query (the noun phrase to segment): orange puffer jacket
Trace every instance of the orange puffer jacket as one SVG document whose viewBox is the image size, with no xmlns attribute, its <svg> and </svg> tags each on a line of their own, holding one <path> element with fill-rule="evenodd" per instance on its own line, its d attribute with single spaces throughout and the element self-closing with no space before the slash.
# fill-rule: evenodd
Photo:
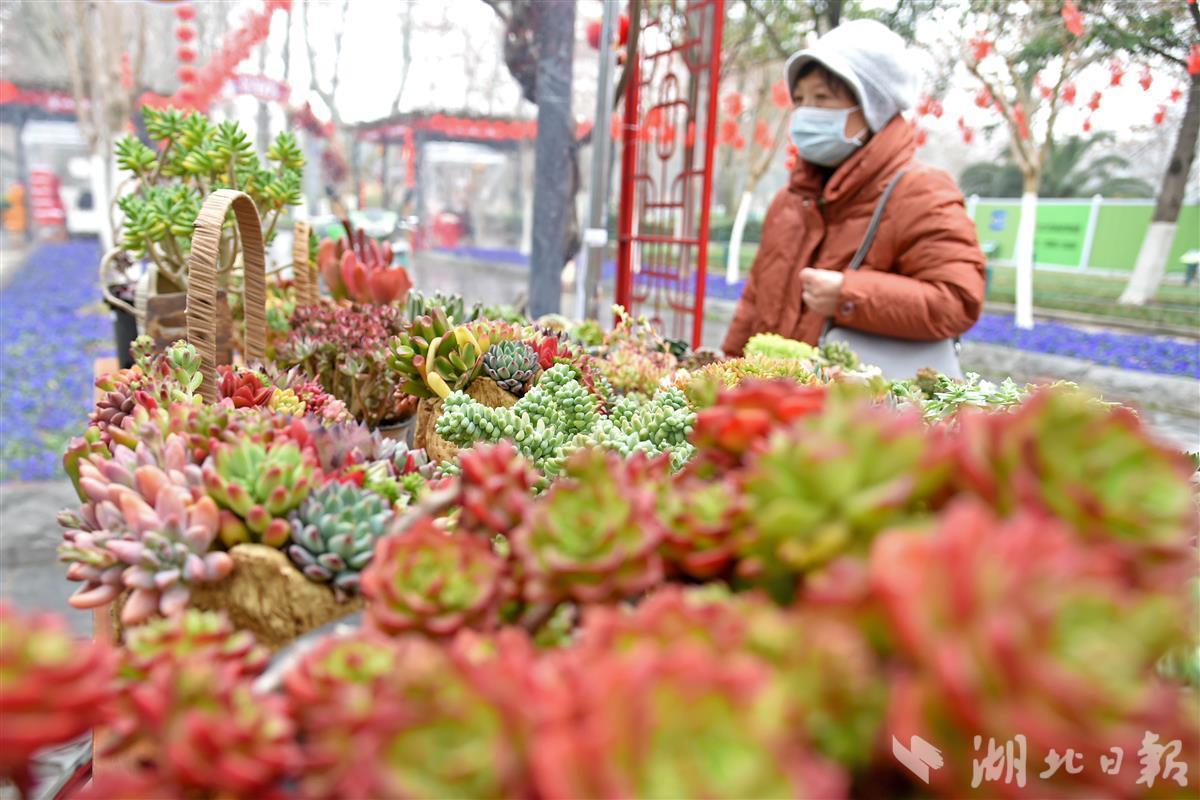
<svg viewBox="0 0 1200 800">
<path fill-rule="evenodd" d="M 901 169 L 907 170 L 892 193 L 871 248 L 859 269 L 846 275 L 840 294 L 835 325 L 911 340 L 934 340 L 960 335 L 971 327 L 981 314 L 985 289 L 985 259 L 979 247 L 974 225 L 965 212 L 963 197 L 950 175 L 913 160 L 915 148 L 912 126 L 898 115 L 826 179 L 818 169 L 802 160 L 785 188 L 774 197 L 764 221 L 760 247 L 722 348 L 728 355 L 740 355 L 747 340 L 756 333 L 771 332 L 815 345 L 824 319 L 803 306 L 799 273 L 805 267 L 843 271 L 862 242 L 875 206 L 892 177 Z"/>
</svg>

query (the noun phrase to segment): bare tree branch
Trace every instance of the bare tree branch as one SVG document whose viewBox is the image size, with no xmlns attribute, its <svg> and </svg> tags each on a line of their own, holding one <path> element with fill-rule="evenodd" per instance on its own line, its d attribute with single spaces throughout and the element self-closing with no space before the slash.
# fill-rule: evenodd
<svg viewBox="0 0 1200 800">
<path fill-rule="evenodd" d="M 758 20 L 762 27 L 772 48 L 780 59 L 785 59 L 791 54 L 784 46 L 777 36 L 765 14 L 752 0 L 743 0 L 745 5 L 754 17 Z"/>
<path fill-rule="evenodd" d="M 412 62 L 412 51 L 411 47 L 412 35 L 412 3 L 404 3 L 405 10 L 402 19 L 401 50 L 401 60 L 402 70 L 400 84 L 391 106 L 391 116 L 399 113 Z"/>
</svg>

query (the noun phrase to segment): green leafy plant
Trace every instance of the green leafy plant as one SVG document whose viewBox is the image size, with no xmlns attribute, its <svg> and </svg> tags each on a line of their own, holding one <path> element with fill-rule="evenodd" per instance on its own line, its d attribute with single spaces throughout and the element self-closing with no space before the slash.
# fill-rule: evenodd
<svg viewBox="0 0 1200 800">
<path fill-rule="evenodd" d="M 306 161 L 292 132 L 281 132 L 268 149 L 266 166 L 259 161 L 249 136 L 233 121 L 214 123 L 198 112 L 185 115 L 174 107 L 163 110 L 143 107 L 143 116 L 150 139 L 159 144 L 157 151 L 129 134 L 117 141 L 114 149 L 118 165 L 136 178 L 136 189 L 117 201 L 123 216 L 116 238 L 131 255 L 149 260 L 157 267 L 161 289 L 182 292 L 188 285 L 187 264 L 194 222 L 205 196 L 216 189 L 234 188 L 249 195 L 259 211 L 266 244 L 272 240 L 278 221 L 288 207 L 301 203 L 301 175 Z M 227 223 L 219 249 L 218 272 L 225 276 L 234 268 L 238 253 L 238 234 L 234 225 Z"/>
</svg>

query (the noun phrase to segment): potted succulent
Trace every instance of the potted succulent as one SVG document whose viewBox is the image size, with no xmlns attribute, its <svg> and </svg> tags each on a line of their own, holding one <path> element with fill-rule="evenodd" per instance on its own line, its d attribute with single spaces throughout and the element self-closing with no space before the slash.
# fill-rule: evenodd
<svg viewBox="0 0 1200 800">
<path fill-rule="evenodd" d="M 249 194 L 259 212 L 264 244 L 269 244 L 286 209 L 300 203 L 303 155 L 292 133 L 283 132 L 270 144 L 265 165 L 258 160 L 252 141 L 235 121 L 215 123 L 200 113 L 187 114 L 172 108 L 159 110 L 147 107 L 142 110 L 147 133 L 158 149 L 128 135 L 114 145 L 118 165 L 130 174 L 133 188 L 115 201 L 121 213 L 114 232 L 119 256 L 106 256 L 102 264 L 102 281 L 108 303 L 140 318 L 142 332 L 151 334 L 160 348 L 181 337 L 188 279 L 187 261 L 191 248 L 192 226 L 204 197 L 217 189 L 232 188 Z M 241 249 L 236 226 L 226 226 L 218 250 L 218 291 L 237 291 Z M 115 270 L 122 259 L 128 264 L 141 262 L 145 308 L 138 309 L 109 286 L 129 284 L 130 269 L 122 281 Z"/>
</svg>

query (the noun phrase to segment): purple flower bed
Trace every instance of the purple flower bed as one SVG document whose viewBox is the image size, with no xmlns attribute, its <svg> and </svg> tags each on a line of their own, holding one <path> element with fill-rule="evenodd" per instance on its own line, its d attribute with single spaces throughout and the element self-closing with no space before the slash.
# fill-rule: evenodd
<svg viewBox="0 0 1200 800">
<path fill-rule="evenodd" d="M 62 476 L 61 455 L 68 440 L 81 432 L 93 397 L 93 360 L 113 354 L 111 316 L 102 304 L 96 277 L 100 253 L 97 242 L 92 240 L 42 245 L 31 251 L 18 273 L 0 295 L 0 481 L 39 480 Z"/>
<path fill-rule="evenodd" d="M 1043 321 L 1030 330 L 1016 329 L 1011 317 L 985 314 L 963 338 L 969 341 L 1000 345 L 1035 352 L 1076 357 L 1104 365 L 1139 371 L 1200 378 L 1200 342 L 1145 335 L 1089 331 L 1059 323 Z"/>
</svg>

